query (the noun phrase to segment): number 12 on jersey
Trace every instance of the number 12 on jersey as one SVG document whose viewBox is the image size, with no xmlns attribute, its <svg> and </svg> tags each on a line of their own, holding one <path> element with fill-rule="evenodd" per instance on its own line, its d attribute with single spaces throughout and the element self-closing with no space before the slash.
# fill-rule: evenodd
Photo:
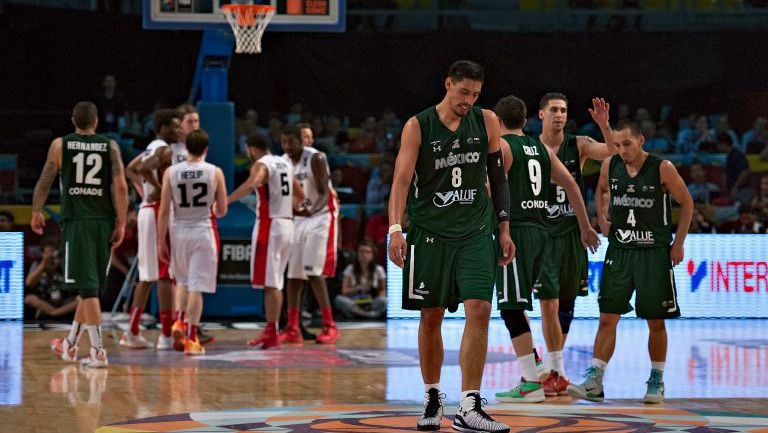
<svg viewBox="0 0 768 433">
<path fill-rule="evenodd" d="M 199 183 L 187 184 L 177 184 L 180 194 L 180 201 L 179 206 L 183 208 L 194 207 L 204 207 L 209 205 L 201 199 L 206 196 L 208 191 L 208 186 L 206 183 L 198 182 Z M 195 194 L 192 198 L 192 204 L 188 200 L 188 193 L 187 191 L 189 185 Z"/>
</svg>

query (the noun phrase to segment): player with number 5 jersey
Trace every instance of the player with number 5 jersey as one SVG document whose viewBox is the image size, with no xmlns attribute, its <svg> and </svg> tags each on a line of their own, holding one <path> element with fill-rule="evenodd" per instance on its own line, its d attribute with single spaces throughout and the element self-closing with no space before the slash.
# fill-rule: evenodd
<svg viewBox="0 0 768 433">
<path fill-rule="evenodd" d="M 265 137 L 260 134 L 253 134 L 247 138 L 247 150 L 249 158 L 254 162 L 250 170 L 250 177 L 232 193 L 228 199 L 231 203 L 251 192 L 256 191 L 256 218 L 252 234 L 251 253 L 251 284 L 255 289 L 265 289 L 265 313 L 267 325 L 261 335 L 248 341 L 248 345 L 265 350 L 279 347 L 278 328 L 283 297 L 284 276 L 294 242 L 294 212 L 304 199 L 301 187 L 293 174 L 293 168 L 285 159 L 271 154 Z"/>
</svg>

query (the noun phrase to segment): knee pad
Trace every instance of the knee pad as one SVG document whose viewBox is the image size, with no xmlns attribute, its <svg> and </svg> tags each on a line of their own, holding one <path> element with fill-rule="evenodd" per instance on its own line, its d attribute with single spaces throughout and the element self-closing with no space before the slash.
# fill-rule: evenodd
<svg viewBox="0 0 768 433">
<path fill-rule="evenodd" d="M 573 300 L 566 300 L 568 301 L 560 300 L 558 312 L 558 317 L 561 327 L 562 333 L 567 334 L 569 331 L 571 323 L 574 317 L 574 313 L 575 299 Z"/>
<path fill-rule="evenodd" d="M 501 310 L 500 314 L 503 319 L 511 337 L 513 339 L 530 331 L 530 326 L 524 311 L 522 310 Z"/>
</svg>

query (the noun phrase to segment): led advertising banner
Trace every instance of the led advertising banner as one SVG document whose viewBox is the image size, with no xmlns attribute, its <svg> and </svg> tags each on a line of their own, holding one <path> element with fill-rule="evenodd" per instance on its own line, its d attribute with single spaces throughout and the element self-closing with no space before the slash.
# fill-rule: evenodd
<svg viewBox="0 0 768 433">
<path fill-rule="evenodd" d="M 5 319 L 23 319 L 24 275 L 24 242 L 23 233 L 19 232 L 0 232 L 0 320 Z"/>
<path fill-rule="evenodd" d="M 768 318 L 768 235 L 692 234 L 687 236 L 684 248 L 684 260 L 674 268 L 675 284 L 682 317 L 695 318 Z M 575 309 L 575 318 L 599 318 L 597 298 L 605 253 L 608 245 L 607 239 L 601 236 L 601 246 L 595 254 L 589 254 L 589 296 L 577 298 Z M 402 270 L 388 261 L 387 278 L 388 318 L 419 318 L 419 312 L 402 310 Z M 534 300 L 534 310 L 528 313 L 530 317 L 540 317 L 539 303 Z M 446 317 L 464 317 L 463 306 L 454 314 L 446 313 Z M 494 296 L 492 317 L 499 317 Z M 629 312 L 626 317 L 635 317 L 634 312 Z M 668 269 L 659 269 L 658 272 L 668 273 Z"/>
</svg>

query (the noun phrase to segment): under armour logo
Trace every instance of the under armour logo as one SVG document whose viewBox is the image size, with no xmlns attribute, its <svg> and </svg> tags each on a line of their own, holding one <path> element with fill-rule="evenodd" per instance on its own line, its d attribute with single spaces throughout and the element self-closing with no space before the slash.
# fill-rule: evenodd
<svg viewBox="0 0 768 433">
<path fill-rule="evenodd" d="M 629 186 L 628 184 L 627 191 L 629 193 L 634 193 L 635 191 L 635 186 L 634 184 L 630 184 Z"/>
<path fill-rule="evenodd" d="M 433 146 L 433 152 L 437 152 L 441 151 L 441 146 Z"/>
<path fill-rule="evenodd" d="M 613 264 L 613 260 L 609 259 L 610 260 L 606 260 L 605 263 L 607 265 L 611 265 Z"/>
<path fill-rule="evenodd" d="M 426 242 L 429 243 L 434 243 L 434 238 L 426 237 Z"/>
<path fill-rule="evenodd" d="M 612 186 L 611 184 L 611 188 L 612 190 L 616 190 L 618 189 L 618 185 L 614 184 Z"/>
</svg>

